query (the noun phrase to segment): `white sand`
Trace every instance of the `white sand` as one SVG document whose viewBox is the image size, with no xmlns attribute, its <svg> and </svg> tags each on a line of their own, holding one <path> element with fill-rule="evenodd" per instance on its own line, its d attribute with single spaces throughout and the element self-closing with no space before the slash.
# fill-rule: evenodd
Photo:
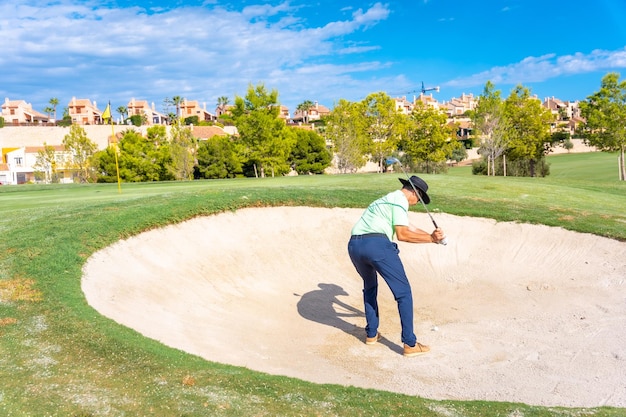
<svg viewBox="0 0 626 417">
<path fill-rule="evenodd" d="M 82 286 L 89 304 L 104 315 L 162 343 L 214 361 L 321 383 L 333 383 L 391 391 L 435 399 L 470 399 L 519 402 L 535 405 L 576 407 L 613 406 L 626 408 L 626 243 L 554 228 L 434 214 L 448 235 L 449 246 L 400 243 L 401 257 L 413 286 L 417 340 L 432 347 L 430 354 L 412 358 L 402 357 L 397 307 L 386 284 L 381 279 L 379 296 L 382 342 L 372 346 L 365 345 L 361 282 L 346 253 L 351 227 L 363 210 L 287 207 L 248 209 L 193 220 L 135 236 L 96 253 L 85 265 Z M 432 227 L 426 214 L 410 213 L 413 225 L 430 231 Z"/>
</svg>

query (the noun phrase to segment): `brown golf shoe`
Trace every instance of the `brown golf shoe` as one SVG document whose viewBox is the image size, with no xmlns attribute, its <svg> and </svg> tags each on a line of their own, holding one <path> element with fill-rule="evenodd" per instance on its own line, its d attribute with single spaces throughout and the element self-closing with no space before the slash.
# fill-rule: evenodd
<svg viewBox="0 0 626 417">
<path fill-rule="evenodd" d="M 368 345 L 372 345 L 377 343 L 381 338 L 381 337 L 380 333 L 378 333 L 373 337 L 366 337 L 365 344 Z"/>
<path fill-rule="evenodd" d="M 404 344 L 404 348 L 403 355 L 407 357 L 409 357 L 421 355 L 426 353 L 430 351 L 429 347 L 416 342 L 415 346 L 413 347 L 410 346 L 406 344 Z"/>
</svg>

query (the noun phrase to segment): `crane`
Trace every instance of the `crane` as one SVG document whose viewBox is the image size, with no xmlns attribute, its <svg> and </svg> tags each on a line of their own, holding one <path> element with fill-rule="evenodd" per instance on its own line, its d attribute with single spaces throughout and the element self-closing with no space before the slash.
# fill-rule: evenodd
<svg viewBox="0 0 626 417">
<path fill-rule="evenodd" d="M 425 88 L 424 83 L 422 80 L 422 85 L 421 90 L 422 94 L 425 94 L 427 90 L 428 91 L 434 91 L 438 92 L 440 91 L 440 87 L 439 86 L 427 88 Z"/>
</svg>

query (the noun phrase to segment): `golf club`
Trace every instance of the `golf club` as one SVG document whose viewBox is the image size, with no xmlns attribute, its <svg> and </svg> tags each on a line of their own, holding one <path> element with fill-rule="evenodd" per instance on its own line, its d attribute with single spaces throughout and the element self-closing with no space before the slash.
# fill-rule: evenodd
<svg viewBox="0 0 626 417">
<path fill-rule="evenodd" d="M 410 178 L 408 174 L 404 168 L 402 164 L 396 157 L 390 157 L 385 161 L 389 164 L 398 163 L 408 180 L 416 195 L 420 196 L 419 200 L 430 218 L 436 230 L 439 228 L 436 222 L 431 214 L 427 208 L 426 204 L 422 201 L 421 195 L 410 180 Z M 440 241 L 438 243 L 443 245 L 447 245 L 447 238 L 445 237 Z"/>
</svg>

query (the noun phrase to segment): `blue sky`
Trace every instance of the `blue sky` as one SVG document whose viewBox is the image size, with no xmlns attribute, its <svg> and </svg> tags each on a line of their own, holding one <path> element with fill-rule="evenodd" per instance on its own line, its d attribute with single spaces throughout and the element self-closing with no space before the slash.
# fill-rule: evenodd
<svg viewBox="0 0 626 417">
<path fill-rule="evenodd" d="M 126 104 L 132 98 L 154 102 L 157 110 L 162 111 L 164 98 L 178 96 L 197 101 L 213 112 L 219 96 L 245 96 L 248 85 L 262 83 L 269 89 L 278 89 L 280 102 L 293 110 L 304 100 L 318 101 L 330 108 L 341 98 L 356 102 L 379 90 L 394 96 L 418 95 L 423 81 L 426 87 L 440 86 L 440 92 L 427 92 L 443 102 L 464 93 L 478 96 L 489 79 L 506 97 L 514 86 L 521 83 L 540 98 L 554 96 L 563 100 L 582 100 L 599 89 L 601 79 L 607 72 L 618 72 L 626 79 L 626 0 L 574 0 L 567 2 L 548 0 L 416 0 L 365 2 L 340 0 L 240 1 L 196 0 L 99 1 L 67 0 L 13 0 L 0 2 L 0 99 L 25 100 L 41 112 L 55 96 L 63 109 L 73 97 L 93 99 L 102 110 L 110 100 L 113 109 Z"/>
</svg>

